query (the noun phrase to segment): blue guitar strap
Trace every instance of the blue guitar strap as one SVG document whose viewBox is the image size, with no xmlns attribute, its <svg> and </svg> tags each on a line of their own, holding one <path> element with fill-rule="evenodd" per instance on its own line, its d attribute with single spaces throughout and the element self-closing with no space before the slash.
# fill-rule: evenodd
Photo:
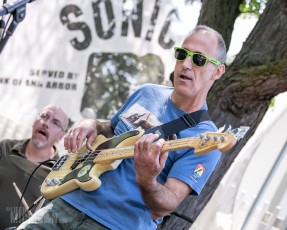
<svg viewBox="0 0 287 230">
<path fill-rule="evenodd" d="M 179 118 L 163 124 L 159 126 L 153 127 L 149 129 L 146 130 L 144 134 L 153 133 L 160 134 L 159 138 L 168 139 L 172 139 L 174 138 L 170 138 L 175 135 L 181 131 L 185 129 L 194 127 L 195 126 L 199 123 L 204 121 L 211 120 L 211 119 L 207 111 L 208 110 L 198 110 L 198 111 L 191 113 L 184 114 L 184 115 Z"/>
</svg>

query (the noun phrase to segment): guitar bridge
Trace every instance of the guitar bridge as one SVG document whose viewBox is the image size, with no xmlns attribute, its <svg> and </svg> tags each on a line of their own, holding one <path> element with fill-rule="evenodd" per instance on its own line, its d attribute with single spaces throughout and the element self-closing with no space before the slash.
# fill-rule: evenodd
<svg viewBox="0 0 287 230">
<path fill-rule="evenodd" d="M 85 161 L 86 161 L 87 158 L 91 155 L 92 151 L 89 151 L 85 153 L 81 156 L 77 158 L 71 166 L 70 169 L 73 170 L 81 163 Z"/>
<path fill-rule="evenodd" d="M 50 186 L 61 185 L 63 181 L 63 179 L 59 179 L 55 177 L 56 178 L 51 179 L 47 178 L 45 181 L 47 186 Z"/>
</svg>

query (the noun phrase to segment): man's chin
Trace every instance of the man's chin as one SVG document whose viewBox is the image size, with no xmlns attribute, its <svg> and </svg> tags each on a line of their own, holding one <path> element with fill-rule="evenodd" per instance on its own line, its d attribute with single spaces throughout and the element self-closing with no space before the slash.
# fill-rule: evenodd
<svg viewBox="0 0 287 230">
<path fill-rule="evenodd" d="M 33 138 L 32 141 L 33 144 L 36 148 L 41 149 L 45 147 L 46 145 L 46 141 L 41 140 L 37 138 Z"/>
</svg>

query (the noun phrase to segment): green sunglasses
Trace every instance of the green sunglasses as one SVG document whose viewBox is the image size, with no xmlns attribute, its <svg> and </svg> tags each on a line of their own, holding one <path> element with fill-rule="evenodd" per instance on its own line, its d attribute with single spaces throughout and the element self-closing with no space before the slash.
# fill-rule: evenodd
<svg viewBox="0 0 287 230">
<path fill-rule="evenodd" d="M 184 61 L 189 55 L 191 57 L 192 63 L 195 67 L 204 67 L 208 61 L 209 62 L 210 62 L 217 66 L 218 65 L 222 64 L 221 63 L 220 61 L 216 60 L 205 55 L 200 53 L 195 53 L 183 48 L 177 47 L 174 48 L 175 54 L 175 58 L 180 61 Z"/>
</svg>

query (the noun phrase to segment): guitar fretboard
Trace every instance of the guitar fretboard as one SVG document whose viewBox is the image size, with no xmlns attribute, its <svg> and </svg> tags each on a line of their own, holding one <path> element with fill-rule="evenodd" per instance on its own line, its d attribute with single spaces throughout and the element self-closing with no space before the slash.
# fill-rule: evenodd
<svg viewBox="0 0 287 230">
<path fill-rule="evenodd" d="M 103 150 L 99 153 L 97 155 L 94 160 L 95 163 L 99 163 L 107 161 L 112 161 L 121 159 L 132 158 L 134 155 L 134 146 L 129 146 L 125 147 L 121 147 Z M 172 151 L 185 148 L 193 148 L 199 144 L 200 140 L 197 138 L 186 138 L 182 139 L 166 141 L 163 146 L 161 150 L 161 152 Z"/>
</svg>

